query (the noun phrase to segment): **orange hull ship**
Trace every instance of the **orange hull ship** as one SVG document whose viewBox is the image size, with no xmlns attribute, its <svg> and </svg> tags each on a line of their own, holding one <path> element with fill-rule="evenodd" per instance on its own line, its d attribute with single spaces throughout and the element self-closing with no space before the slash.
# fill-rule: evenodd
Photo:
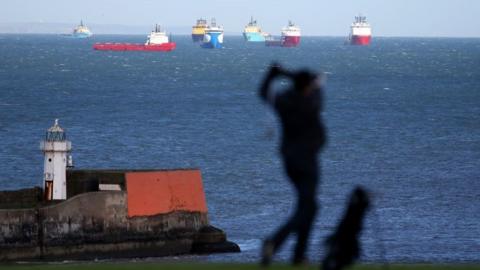
<svg viewBox="0 0 480 270">
<path fill-rule="evenodd" d="M 165 31 L 162 31 L 158 25 L 156 25 L 154 30 L 150 34 L 145 44 L 119 43 L 95 43 L 92 48 L 96 50 L 109 51 L 173 51 L 176 47 L 176 43 L 170 41 Z"/>
</svg>

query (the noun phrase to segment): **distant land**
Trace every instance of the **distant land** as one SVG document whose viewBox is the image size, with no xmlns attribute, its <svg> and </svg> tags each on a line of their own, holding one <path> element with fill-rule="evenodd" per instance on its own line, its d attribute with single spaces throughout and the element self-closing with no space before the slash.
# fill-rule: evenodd
<svg viewBox="0 0 480 270">
<path fill-rule="evenodd" d="M 19 22 L 0 22 L 0 34 L 70 34 L 79 23 L 41 22 L 33 22 L 29 23 Z M 146 35 L 153 29 L 154 25 L 133 25 L 111 24 L 98 24 L 85 22 L 86 24 L 94 34 L 99 35 L 105 34 L 132 35 Z M 434 35 L 391 35 L 379 34 L 374 27 L 373 32 L 375 37 L 418 37 L 461 38 L 480 38 L 476 36 L 456 36 Z M 190 35 L 191 33 L 192 25 L 186 26 L 176 26 L 162 25 L 168 32 L 174 35 Z M 330 32 L 323 35 L 321 34 L 312 34 L 302 28 L 302 36 L 333 36 L 344 37 L 348 34 L 347 32 L 343 35 L 335 34 Z M 244 27 L 238 27 L 236 28 L 225 28 L 225 35 L 241 35 Z M 280 32 L 282 25 L 280 25 L 277 32 L 270 32 L 274 35 L 280 35 Z M 382 32 L 386 32 L 384 28 Z"/>
<path fill-rule="evenodd" d="M 70 34 L 76 25 L 77 24 L 65 23 L 46 23 L 41 22 L 23 23 L 0 23 L 0 33 L 22 34 Z M 109 24 L 90 24 L 86 23 L 86 24 L 94 34 L 141 34 L 145 35 L 152 31 L 153 25 L 131 25 Z M 176 34 L 191 34 L 191 26 L 166 26 L 165 28 L 169 33 Z"/>
</svg>

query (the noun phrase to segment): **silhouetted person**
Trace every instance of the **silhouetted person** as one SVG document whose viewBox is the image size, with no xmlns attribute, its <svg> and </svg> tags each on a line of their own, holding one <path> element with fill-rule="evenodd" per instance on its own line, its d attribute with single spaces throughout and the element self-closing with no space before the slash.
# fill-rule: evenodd
<svg viewBox="0 0 480 270">
<path fill-rule="evenodd" d="M 359 257 L 360 249 L 358 238 L 359 238 L 362 227 L 363 220 L 370 203 L 368 195 L 362 188 L 357 187 L 352 193 L 348 207 L 336 230 L 326 241 L 327 252 L 322 264 L 321 270 L 339 270 L 350 265 Z"/>
<path fill-rule="evenodd" d="M 280 150 L 283 160 L 285 170 L 296 191 L 297 201 L 296 210 L 286 223 L 281 226 L 275 233 L 264 241 L 262 249 L 262 265 L 266 266 L 270 264 L 272 257 L 286 239 L 292 233 L 296 233 L 297 238 L 293 260 L 293 264 L 304 263 L 307 244 L 311 229 L 317 209 L 316 192 L 319 179 L 317 160 L 317 154 L 325 143 L 326 139 L 325 129 L 320 117 L 322 109 L 322 90 L 317 81 L 317 76 L 305 70 L 293 73 L 287 71 L 278 66 L 274 65 L 269 70 L 259 91 L 260 97 L 274 108 L 282 124 L 282 134 Z M 271 91 L 270 87 L 273 80 L 283 76 L 293 81 L 293 87 L 277 94 Z"/>
</svg>

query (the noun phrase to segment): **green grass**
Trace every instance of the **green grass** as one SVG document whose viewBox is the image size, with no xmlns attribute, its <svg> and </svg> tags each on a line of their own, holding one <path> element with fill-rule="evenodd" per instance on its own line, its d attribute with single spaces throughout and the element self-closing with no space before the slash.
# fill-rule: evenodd
<svg viewBox="0 0 480 270">
<path fill-rule="evenodd" d="M 264 270 L 269 269 L 274 270 L 279 269 L 283 270 L 294 269 L 298 270 L 319 269 L 317 265 L 301 267 L 293 267 L 286 265 L 274 265 L 268 268 L 262 268 L 254 264 L 231 264 L 209 263 L 147 263 L 143 262 L 139 263 L 127 262 L 129 263 L 89 263 L 67 264 L 28 264 L 20 265 L 16 264 L 0 265 L 0 269 L 8 269 L 21 270 L 25 269 L 36 270 L 65 270 L 69 269 L 76 270 L 126 270 L 141 269 L 152 270 L 156 269 L 163 270 L 219 270 L 223 269 L 240 270 Z M 461 270 L 480 270 L 480 265 L 451 265 L 407 264 L 401 265 L 389 265 L 388 270 L 452 270 L 456 269 Z M 349 270 L 386 270 L 382 265 L 369 265 L 363 264 L 349 268 Z"/>
</svg>

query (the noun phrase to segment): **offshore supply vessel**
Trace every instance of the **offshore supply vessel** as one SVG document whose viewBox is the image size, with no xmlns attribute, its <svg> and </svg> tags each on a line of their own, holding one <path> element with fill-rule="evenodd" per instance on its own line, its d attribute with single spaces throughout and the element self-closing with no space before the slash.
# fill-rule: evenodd
<svg viewBox="0 0 480 270">
<path fill-rule="evenodd" d="M 367 21 L 365 16 L 360 15 L 355 17 L 355 21 L 351 24 L 350 29 L 350 35 L 349 33 L 348 43 L 352 45 L 369 45 L 371 41 L 371 37 L 372 33 L 370 24 Z"/>
<path fill-rule="evenodd" d="M 72 36 L 76 38 L 87 38 L 92 36 L 93 35 L 92 33 L 87 26 L 84 25 L 82 20 L 81 20 L 79 25 L 73 29 L 73 31 Z"/>
<path fill-rule="evenodd" d="M 202 48 L 207 48 L 211 49 L 216 48 L 222 48 L 223 46 L 224 31 L 222 26 L 217 26 L 216 20 L 212 17 L 211 24 L 206 28 L 204 38 L 201 45 Z"/>
<path fill-rule="evenodd" d="M 300 28 L 296 25 L 290 21 L 287 27 L 282 28 L 281 35 L 281 39 L 279 40 L 274 38 L 273 36 L 269 35 L 266 36 L 265 45 L 268 46 L 290 47 L 294 47 L 298 46 L 300 42 L 301 32 Z"/>
<path fill-rule="evenodd" d="M 296 25 L 293 22 L 289 21 L 288 26 L 283 28 L 282 29 L 281 36 L 282 46 L 285 47 L 294 47 L 298 46 L 300 42 L 301 32 L 300 28 Z"/>
<path fill-rule="evenodd" d="M 155 25 L 155 27 L 147 38 L 145 44 L 119 43 L 96 43 L 92 46 L 95 50 L 110 51 L 173 51 L 176 47 L 176 43 L 171 41 L 165 30 L 164 32 L 159 25 Z"/>
<path fill-rule="evenodd" d="M 264 38 L 269 34 L 267 34 L 261 30 L 261 28 L 257 25 L 257 21 L 253 19 L 253 17 L 252 16 L 250 22 L 246 25 L 244 29 L 243 34 L 245 41 L 250 42 L 263 42 L 267 39 Z"/>
<path fill-rule="evenodd" d="M 197 20 L 196 25 L 195 24 L 192 28 L 192 34 L 191 34 L 193 42 L 200 42 L 203 40 L 205 33 L 206 28 L 207 30 L 208 25 L 207 21 L 208 20 L 201 18 Z"/>
</svg>

